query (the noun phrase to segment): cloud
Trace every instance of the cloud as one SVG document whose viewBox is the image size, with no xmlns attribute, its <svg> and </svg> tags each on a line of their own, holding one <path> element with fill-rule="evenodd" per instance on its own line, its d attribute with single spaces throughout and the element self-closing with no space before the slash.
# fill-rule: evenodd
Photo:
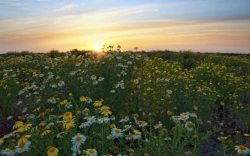
<svg viewBox="0 0 250 156">
<path fill-rule="evenodd" d="M 8 17 L 3 16 L 0 22 L 0 48 L 5 49 L 17 48 L 22 49 L 26 48 L 28 49 L 39 48 L 48 50 L 54 48 L 63 50 L 73 48 L 81 48 L 86 45 L 87 46 L 99 41 L 110 43 L 118 43 L 126 47 L 138 46 L 142 49 L 167 48 L 182 48 L 186 46 L 186 48 L 206 48 L 206 44 L 209 50 L 214 45 L 223 48 L 228 47 L 227 44 L 236 46 L 231 50 L 238 49 L 239 50 L 241 46 L 250 50 L 249 44 L 250 40 L 250 32 L 249 27 L 250 25 L 249 14 L 245 14 L 244 10 L 241 12 L 232 13 L 226 16 L 228 10 L 213 9 L 214 13 L 210 14 L 210 10 L 203 7 L 193 8 L 189 8 L 189 3 L 184 3 L 180 4 L 175 1 L 171 1 L 171 3 L 156 3 L 158 2 L 143 3 L 133 2 L 136 4 L 119 4 L 113 0 L 109 0 L 112 5 L 94 5 L 95 3 L 85 1 L 68 3 L 57 3 L 58 1 L 51 3 L 47 2 L 41 3 L 37 1 L 49 1 L 47 0 L 36 0 L 36 3 L 29 3 L 30 11 L 19 10 L 19 6 L 16 12 L 10 12 Z M 0 5 L 5 4 L 27 2 L 19 0 L 10 0 L 0 1 Z M 2 10 L 2 14 L 9 10 L 9 7 L 5 7 L 5 10 Z M 49 10 L 54 11 L 44 11 L 45 7 Z"/>
<path fill-rule="evenodd" d="M 20 0 L 3 0 L 5 1 L 0 1 L 0 6 L 22 6 L 26 4 Z"/>
<path fill-rule="evenodd" d="M 77 4 L 73 3 L 71 3 L 63 5 L 58 8 L 55 9 L 55 12 L 67 12 L 75 10 L 77 8 Z"/>
</svg>

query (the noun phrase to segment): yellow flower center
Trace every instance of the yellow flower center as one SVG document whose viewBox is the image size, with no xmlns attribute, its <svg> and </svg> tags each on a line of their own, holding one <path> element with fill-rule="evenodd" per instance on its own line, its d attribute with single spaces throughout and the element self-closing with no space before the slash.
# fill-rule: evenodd
<svg viewBox="0 0 250 156">
<path fill-rule="evenodd" d="M 22 148 L 24 148 L 26 143 L 22 141 L 22 142 L 19 143 L 19 147 Z"/>
<path fill-rule="evenodd" d="M 81 142 L 82 138 L 81 136 L 77 136 L 76 139 L 77 142 Z"/>
<path fill-rule="evenodd" d="M 47 155 L 50 156 L 57 156 L 58 154 L 58 149 L 54 147 L 49 147 L 48 150 Z"/>
<path fill-rule="evenodd" d="M 49 152 L 52 153 L 55 151 L 55 148 L 51 147 L 53 148 L 49 148 Z"/>
<path fill-rule="evenodd" d="M 115 129 L 115 130 L 116 133 L 120 133 L 122 131 L 119 129 Z"/>
<path fill-rule="evenodd" d="M 239 145 L 239 149 L 242 150 L 247 150 L 247 147 L 243 146 L 244 145 Z"/>
<path fill-rule="evenodd" d="M 95 152 L 95 150 L 89 149 L 88 152 L 90 154 L 94 154 Z"/>
</svg>

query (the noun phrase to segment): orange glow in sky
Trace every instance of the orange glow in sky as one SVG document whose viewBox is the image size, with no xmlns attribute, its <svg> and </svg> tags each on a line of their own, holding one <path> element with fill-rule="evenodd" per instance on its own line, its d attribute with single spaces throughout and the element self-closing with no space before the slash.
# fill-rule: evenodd
<svg viewBox="0 0 250 156">
<path fill-rule="evenodd" d="M 54 49 L 65 51 L 73 49 L 80 49 L 101 51 L 103 44 L 121 45 L 123 50 L 131 50 L 136 46 L 143 50 L 161 49 L 178 50 L 184 50 L 191 49 L 195 51 L 250 53 L 250 14 L 249 10 L 250 2 L 246 0 L 232 1 L 234 0 L 192 0 L 188 1 L 176 0 L 158 0 L 154 1 L 142 0 L 138 1 L 112 0 L 103 1 L 99 0 L 88 1 L 84 0 L 61 1 L 57 0 L 27 0 L 23 1 L 19 0 L 8 0 L 0 2 L 0 52 L 13 51 L 20 51 L 24 50 L 44 52 Z"/>
</svg>

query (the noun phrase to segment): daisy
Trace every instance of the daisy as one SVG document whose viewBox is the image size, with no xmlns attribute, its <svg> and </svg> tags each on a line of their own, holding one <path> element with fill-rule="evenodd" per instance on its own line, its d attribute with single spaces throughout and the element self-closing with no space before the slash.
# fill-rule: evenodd
<svg viewBox="0 0 250 156">
<path fill-rule="evenodd" d="M 184 121 L 187 121 L 189 118 L 189 114 L 191 113 L 188 112 L 184 113 L 184 112 L 180 114 L 180 119 Z"/>
<path fill-rule="evenodd" d="M 1 151 L 0 150 L 0 155 L 12 156 L 16 155 L 16 154 L 15 150 L 14 150 L 7 148 L 5 149 Z"/>
<path fill-rule="evenodd" d="M 78 146 L 76 147 L 80 146 L 80 145 L 85 143 L 86 139 L 87 138 L 83 135 L 79 133 L 71 139 L 71 142 L 75 145 L 73 146 Z"/>
<path fill-rule="evenodd" d="M 29 147 L 31 143 L 32 142 L 28 141 L 26 137 L 21 137 L 18 141 L 18 145 L 16 147 L 16 152 L 18 153 L 22 153 L 29 150 Z"/>
<path fill-rule="evenodd" d="M 141 132 L 138 130 L 134 130 L 133 138 L 134 140 L 138 140 L 141 139 Z"/>
<path fill-rule="evenodd" d="M 193 124 L 195 123 L 193 123 L 189 121 L 190 122 L 186 122 L 185 124 L 185 128 L 189 131 L 192 131 L 193 130 L 195 125 Z"/>
<path fill-rule="evenodd" d="M 61 87 L 65 85 L 64 81 L 62 80 L 58 82 L 58 86 Z"/>
<path fill-rule="evenodd" d="M 159 120 L 158 124 L 154 125 L 154 129 L 158 129 L 162 127 L 162 124 Z"/>
<path fill-rule="evenodd" d="M 126 117 L 120 120 L 119 122 L 128 122 L 129 121 L 129 117 L 127 115 Z"/>
<path fill-rule="evenodd" d="M 192 113 L 191 112 L 190 117 L 197 118 L 198 117 L 196 113 Z"/>
<path fill-rule="evenodd" d="M 88 116 L 83 118 L 86 120 L 91 124 L 95 123 L 96 121 L 96 117 L 94 116 Z"/>
<path fill-rule="evenodd" d="M 250 149 L 248 147 L 241 145 L 237 145 L 236 147 L 235 145 L 235 150 L 236 150 L 238 154 L 243 155 L 245 155 L 250 154 Z"/>
<path fill-rule="evenodd" d="M 95 149 L 87 149 L 86 152 L 87 155 L 90 156 L 97 156 L 97 150 Z"/>
<path fill-rule="evenodd" d="M 136 122 L 139 127 L 145 127 L 149 124 L 147 122 L 142 120 L 140 122 L 139 120 L 137 121 Z"/>
<path fill-rule="evenodd" d="M 133 138 L 133 134 L 131 133 L 127 134 L 129 135 L 125 135 L 125 139 L 128 140 L 132 140 Z"/>
<path fill-rule="evenodd" d="M 84 122 L 78 127 L 81 128 L 86 128 L 90 126 L 91 126 L 92 123 L 91 123 L 87 121 L 88 122 Z"/>
<path fill-rule="evenodd" d="M 111 120 L 109 119 L 111 118 L 105 117 L 101 118 L 98 118 L 97 121 L 99 124 L 106 123 L 107 123 Z"/>
<path fill-rule="evenodd" d="M 171 116 L 171 120 L 176 124 L 179 124 L 181 119 L 180 116 Z"/>
<path fill-rule="evenodd" d="M 121 129 L 115 128 L 114 127 L 111 131 L 111 136 L 112 134 L 115 138 L 119 138 L 122 137 L 123 134 Z"/>
<path fill-rule="evenodd" d="M 55 147 L 50 147 L 52 146 L 48 147 L 47 155 L 50 156 L 58 156 L 58 154 L 59 150 Z"/>
</svg>

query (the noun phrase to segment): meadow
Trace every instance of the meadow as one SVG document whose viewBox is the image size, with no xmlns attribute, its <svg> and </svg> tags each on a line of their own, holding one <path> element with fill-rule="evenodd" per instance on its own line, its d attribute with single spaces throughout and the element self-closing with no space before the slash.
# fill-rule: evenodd
<svg viewBox="0 0 250 156">
<path fill-rule="evenodd" d="M 0 155 L 21 155 L 34 156 L 39 155 L 58 156 L 67 155 L 100 156 L 189 156 L 225 156 L 246 155 L 250 154 L 250 55 L 231 55 L 184 52 L 177 53 L 169 51 L 139 52 L 122 52 L 119 50 L 102 53 L 82 52 L 75 50 L 65 53 L 54 51 L 47 53 L 9 53 L 0 55 Z"/>
</svg>

